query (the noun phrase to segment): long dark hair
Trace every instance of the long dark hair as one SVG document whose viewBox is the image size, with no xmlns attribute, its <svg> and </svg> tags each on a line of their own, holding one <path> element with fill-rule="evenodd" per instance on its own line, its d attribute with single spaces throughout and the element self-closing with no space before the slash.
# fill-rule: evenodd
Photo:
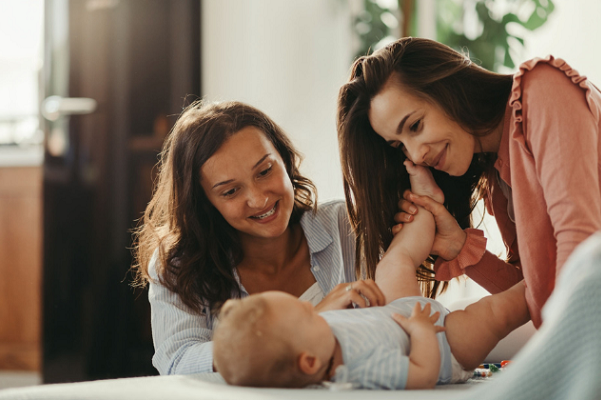
<svg viewBox="0 0 601 400">
<path fill-rule="evenodd" d="M 398 210 L 398 202 L 404 190 L 410 187 L 408 176 L 402 162 L 405 158 L 401 150 L 393 148 L 372 129 L 368 116 L 371 101 L 380 91 L 391 76 L 413 95 L 440 106 L 447 115 L 474 136 L 484 136 L 492 132 L 502 121 L 512 85 L 512 77 L 488 71 L 472 63 L 469 58 L 438 42 L 417 38 L 403 38 L 368 56 L 361 57 L 353 64 L 350 79 L 339 91 L 337 127 L 346 201 L 351 223 L 357 235 L 357 266 L 364 258 L 368 276 L 373 276 L 382 253 L 389 245 L 392 239 L 393 216 Z M 495 154 L 482 154 L 474 157 L 467 173 L 460 177 L 453 177 L 432 168 L 434 178 L 445 194 L 445 205 L 463 228 L 471 226 L 470 214 L 488 183 L 488 175 L 496 158 Z M 434 260 L 430 258 L 418 274 L 425 295 L 434 297 L 439 289 L 439 283 L 433 280 L 431 267 Z"/>
<path fill-rule="evenodd" d="M 240 287 L 235 278 L 234 268 L 244 258 L 238 232 L 229 225 L 208 199 L 200 185 L 200 172 L 203 165 L 222 145 L 227 139 L 245 127 L 253 126 L 261 130 L 272 143 L 282 158 L 294 188 L 295 202 L 289 224 L 298 223 L 303 213 L 316 208 L 316 189 L 312 182 L 299 173 L 300 156 L 280 127 L 261 111 L 251 106 L 238 102 L 205 103 L 198 101 L 187 107 L 180 116 L 164 145 L 159 164 L 159 178 L 152 199 L 147 207 L 140 226 L 136 231 L 135 259 L 138 285 L 144 286 L 149 279 L 148 266 L 154 252 L 158 249 L 157 271 L 161 283 L 178 295 L 185 304 L 200 314 L 204 306 L 208 306 L 213 310 L 218 310 L 227 299 L 240 294 Z"/>
</svg>

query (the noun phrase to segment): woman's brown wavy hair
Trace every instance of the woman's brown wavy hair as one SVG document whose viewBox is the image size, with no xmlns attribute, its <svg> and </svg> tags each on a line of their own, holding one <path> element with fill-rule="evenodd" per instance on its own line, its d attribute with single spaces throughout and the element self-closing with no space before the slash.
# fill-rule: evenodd
<svg viewBox="0 0 601 400">
<path fill-rule="evenodd" d="M 404 190 L 410 187 L 408 176 L 402 163 L 405 157 L 400 149 L 391 148 L 371 127 L 368 115 L 371 101 L 389 79 L 396 79 L 398 84 L 415 96 L 437 105 L 453 120 L 474 136 L 484 136 L 492 132 L 502 121 L 512 85 L 512 77 L 488 71 L 472 63 L 468 57 L 440 43 L 426 39 L 408 37 L 400 39 L 371 55 L 361 57 L 354 62 L 349 80 L 339 91 L 337 127 L 346 201 L 351 223 L 357 235 L 357 266 L 364 259 L 368 277 L 374 276 L 376 265 L 392 239 L 391 227 L 394 223 L 393 218 L 398 209 L 398 202 Z M 463 229 L 472 225 L 470 216 L 473 208 L 487 186 L 489 173 L 496 158 L 495 154 L 482 154 L 474 157 L 466 174 L 460 177 L 453 177 L 431 168 L 436 181 L 445 194 L 445 205 Z M 434 260 L 431 256 L 418 272 L 424 295 L 434 297 L 446 287 L 433 279 L 432 267 Z"/>
<path fill-rule="evenodd" d="M 159 163 L 159 175 L 153 196 L 135 233 L 135 258 L 136 284 L 143 287 L 149 280 L 148 267 L 154 253 L 158 248 L 158 259 L 155 263 L 160 282 L 173 292 L 179 295 L 182 302 L 200 314 L 205 306 L 216 312 L 227 299 L 240 295 L 240 287 L 234 276 L 234 268 L 244 257 L 237 231 L 229 225 L 207 198 L 200 184 L 200 171 L 205 162 L 222 146 L 225 141 L 245 127 L 252 126 L 262 131 L 274 146 L 282 158 L 294 188 L 295 203 L 289 224 L 298 223 L 303 213 L 316 208 L 316 189 L 312 182 L 299 174 L 300 155 L 280 127 L 261 111 L 251 106 L 238 102 L 207 103 L 198 101 L 185 108 L 164 144 Z"/>
</svg>

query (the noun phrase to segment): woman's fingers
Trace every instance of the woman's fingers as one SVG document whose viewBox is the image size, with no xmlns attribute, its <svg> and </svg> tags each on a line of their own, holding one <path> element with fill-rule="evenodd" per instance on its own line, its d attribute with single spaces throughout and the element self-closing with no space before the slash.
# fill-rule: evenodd
<svg viewBox="0 0 601 400">
<path fill-rule="evenodd" d="M 435 217 L 443 212 L 448 213 L 448 211 L 443 204 L 439 203 L 427 196 L 419 196 L 414 194 L 410 194 L 408 198 L 416 204 L 420 206 L 432 213 Z"/>
<path fill-rule="evenodd" d="M 380 306 L 385 304 L 385 297 L 375 282 L 371 279 L 354 282 L 352 285 L 352 289 L 367 298 L 369 302 L 369 306 Z"/>
<path fill-rule="evenodd" d="M 395 235 L 400 232 L 404 223 L 411 222 L 414 220 L 414 215 L 418 212 L 418 208 L 414 204 L 407 200 L 401 199 L 398 204 L 400 211 L 394 215 L 394 220 L 397 224 L 392 227 L 392 234 Z"/>
<path fill-rule="evenodd" d="M 350 307 L 354 303 L 358 306 L 363 308 L 365 307 L 385 305 L 385 296 L 375 282 L 371 279 L 367 279 L 348 283 L 343 283 L 339 284 L 316 306 L 316 310 L 320 312 L 337 309 L 342 309 Z"/>
<path fill-rule="evenodd" d="M 383 293 L 378 286 L 375 281 L 371 279 L 366 280 L 362 281 L 369 290 L 371 290 L 372 297 L 366 296 L 371 300 L 372 306 L 376 305 L 381 306 L 385 305 L 385 297 Z M 374 302 L 375 299 L 375 304 Z"/>
<path fill-rule="evenodd" d="M 416 214 L 418 210 L 416 206 L 410 201 L 406 199 L 403 199 L 399 200 L 398 205 L 399 209 L 404 212 L 411 215 L 415 215 Z"/>
<path fill-rule="evenodd" d="M 401 224 L 403 223 L 410 222 L 414 219 L 414 216 L 405 212 L 399 212 L 394 215 L 394 221 Z"/>
<path fill-rule="evenodd" d="M 316 305 L 315 309 L 319 312 L 338 309 L 343 309 L 347 308 L 351 303 L 349 292 L 352 288 L 351 284 L 347 283 L 338 284 L 338 285 L 324 297 L 320 303 Z"/>
<path fill-rule="evenodd" d="M 403 226 L 403 224 L 395 224 L 391 229 L 391 233 L 392 231 L 393 236 L 400 232 L 402 230 Z"/>
<path fill-rule="evenodd" d="M 361 295 L 358 291 L 354 290 L 350 290 L 352 291 L 349 291 L 349 296 L 350 302 L 347 306 L 352 306 L 352 303 L 356 304 L 359 308 L 364 308 L 368 307 L 366 299 L 363 297 Z"/>
<path fill-rule="evenodd" d="M 434 215 L 436 226 L 436 234 L 431 253 L 442 257 L 446 260 L 451 260 L 457 257 L 463 247 L 466 240 L 466 234 L 460 226 L 457 221 L 443 205 L 427 196 L 418 196 L 410 193 L 408 196 L 417 205 L 422 207 Z"/>
</svg>

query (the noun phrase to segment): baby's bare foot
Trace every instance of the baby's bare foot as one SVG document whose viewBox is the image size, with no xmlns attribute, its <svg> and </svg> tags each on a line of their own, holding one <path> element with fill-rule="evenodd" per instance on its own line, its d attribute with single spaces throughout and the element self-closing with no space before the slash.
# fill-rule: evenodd
<svg viewBox="0 0 601 400">
<path fill-rule="evenodd" d="M 415 164 L 409 160 L 405 160 L 404 164 L 410 176 L 411 188 L 412 192 L 421 196 L 428 196 L 440 203 L 444 203 L 444 195 L 442 191 L 435 182 L 431 172 L 428 168 L 421 166 Z"/>
</svg>

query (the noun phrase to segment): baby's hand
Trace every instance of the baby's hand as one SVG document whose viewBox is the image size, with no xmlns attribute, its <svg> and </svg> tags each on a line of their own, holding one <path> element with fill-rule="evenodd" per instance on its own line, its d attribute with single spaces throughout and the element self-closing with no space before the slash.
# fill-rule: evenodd
<svg viewBox="0 0 601 400">
<path fill-rule="evenodd" d="M 411 187 L 412 192 L 418 195 L 431 197 L 431 198 L 440 203 L 444 203 L 444 195 L 442 191 L 435 182 L 431 172 L 428 168 L 415 164 L 409 160 L 405 160 L 404 164 L 410 177 Z"/>
<path fill-rule="evenodd" d="M 396 313 L 392 313 L 392 317 L 407 333 L 412 338 L 415 334 L 419 335 L 424 332 L 432 332 L 437 333 L 442 332 L 446 329 L 442 326 L 434 325 L 440 316 L 440 312 L 436 312 L 430 316 L 431 310 L 431 304 L 427 303 L 422 310 L 420 303 L 417 302 L 410 317 L 408 318 Z"/>
</svg>

